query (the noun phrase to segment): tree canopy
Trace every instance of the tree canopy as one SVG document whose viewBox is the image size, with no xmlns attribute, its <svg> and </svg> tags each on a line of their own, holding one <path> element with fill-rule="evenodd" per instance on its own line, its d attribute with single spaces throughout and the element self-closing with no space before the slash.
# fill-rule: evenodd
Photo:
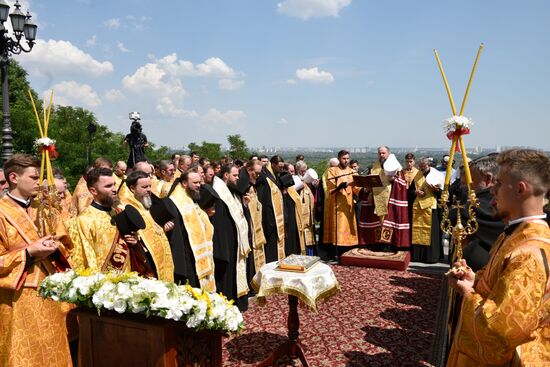
<svg viewBox="0 0 550 367">
<path fill-rule="evenodd" d="M 52 109 L 48 134 L 51 139 L 56 139 L 56 149 L 60 156 L 53 162 L 54 167 L 60 168 L 71 186 L 75 185 L 87 165 L 100 156 L 106 156 L 114 162 L 119 160 L 126 161 L 129 153 L 129 148 L 123 144 L 124 135 L 110 131 L 108 127 L 99 123 L 94 113 L 81 107 L 55 105 Z M 43 104 L 37 94 L 31 87 L 27 78 L 28 74 L 15 60 L 11 59 L 8 74 L 11 121 L 13 136 L 14 153 L 21 153 L 38 154 L 34 145 L 35 139 L 39 137 L 38 124 L 28 94 L 29 89 L 36 103 L 37 110 L 42 112 Z M 200 145 L 193 142 L 188 145 L 189 151 L 195 151 L 201 156 L 207 157 L 212 160 L 219 160 L 226 152 L 222 151 L 221 144 L 203 141 Z M 250 155 L 245 141 L 238 135 L 228 135 L 229 150 L 227 154 L 234 159 L 246 159 Z M 155 162 L 167 158 L 170 154 L 170 149 L 165 146 L 158 147 L 153 143 L 149 142 L 150 147 L 146 150 L 146 154 L 150 161 Z M 88 132 L 88 124 L 93 124 L 97 127 L 94 134 Z"/>
</svg>

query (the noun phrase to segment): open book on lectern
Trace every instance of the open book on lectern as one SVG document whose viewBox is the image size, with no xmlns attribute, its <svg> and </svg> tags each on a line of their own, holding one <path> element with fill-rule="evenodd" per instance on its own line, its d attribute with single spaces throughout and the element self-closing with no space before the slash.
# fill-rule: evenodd
<svg viewBox="0 0 550 367">
<path fill-rule="evenodd" d="M 379 175 L 377 174 L 370 174 L 372 175 L 367 175 L 363 176 L 359 175 L 354 175 L 353 177 L 355 184 L 356 187 L 379 187 L 383 186 L 383 184 Z"/>
</svg>

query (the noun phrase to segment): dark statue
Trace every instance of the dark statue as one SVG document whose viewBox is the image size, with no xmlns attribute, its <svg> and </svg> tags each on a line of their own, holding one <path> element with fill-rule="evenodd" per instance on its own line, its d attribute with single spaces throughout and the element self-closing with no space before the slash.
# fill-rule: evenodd
<svg viewBox="0 0 550 367">
<path fill-rule="evenodd" d="M 136 163 L 143 161 L 147 161 L 147 158 L 145 154 L 145 149 L 148 145 L 148 143 L 146 135 L 142 133 L 142 126 L 140 122 L 140 118 L 139 113 L 133 112 L 129 114 L 132 121 L 130 129 L 130 134 L 127 134 L 124 140 L 124 143 L 129 145 L 130 149 L 129 157 L 127 162 L 127 166 L 129 169 L 133 168 Z"/>
</svg>

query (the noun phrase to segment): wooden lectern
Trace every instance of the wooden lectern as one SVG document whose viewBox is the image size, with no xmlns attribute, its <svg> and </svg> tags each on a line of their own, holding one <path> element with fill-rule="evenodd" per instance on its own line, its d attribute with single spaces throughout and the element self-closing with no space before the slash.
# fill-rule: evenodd
<svg viewBox="0 0 550 367">
<path fill-rule="evenodd" d="M 186 327 L 185 322 L 179 322 L 160 318 L 134 314 L 120 314 L 110 311 L 102 311 L 100 316 L 92 309 L 79 308 L 72 311 L 79 318 L 79 357 L 78 366 L 83 367 L 192 367 L 203 366 L 213 367 L 222 366 L 222 337 L 226 335 L 222 332 L 204 331 L 197 332 Z"/>
</svg>

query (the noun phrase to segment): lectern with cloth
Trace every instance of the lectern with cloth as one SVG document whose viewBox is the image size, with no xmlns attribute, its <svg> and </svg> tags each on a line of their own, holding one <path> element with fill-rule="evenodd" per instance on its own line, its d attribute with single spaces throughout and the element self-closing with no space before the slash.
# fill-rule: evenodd
<svg viewBox="0 0 550 367">
<path fill-rule="evenodd" d="M 303 366 L 309 366 L 299 339 L 299 317 L 297 305 L 299 299 L 316 313 L 317 303 L 332 296 L 340 290 L 339 284 L 330 266 L 320 262 L 317 263 L 305 272 L 282 271 L 277 268 L 277 262 L 272 262 L 265 265 L 257 272 L 252 281 L 252 285 L 257 293 L 256 297 L 260 305 L 265 304 L 265 297 L 278 293 L 288 294 L 289 302 L 288 327 L 288 340 L 257 366 L 266 366 L 275 365 L 276 361 L 284 356 L 288 356 L 293 359 L 299 358 Z"/>
</svg>

